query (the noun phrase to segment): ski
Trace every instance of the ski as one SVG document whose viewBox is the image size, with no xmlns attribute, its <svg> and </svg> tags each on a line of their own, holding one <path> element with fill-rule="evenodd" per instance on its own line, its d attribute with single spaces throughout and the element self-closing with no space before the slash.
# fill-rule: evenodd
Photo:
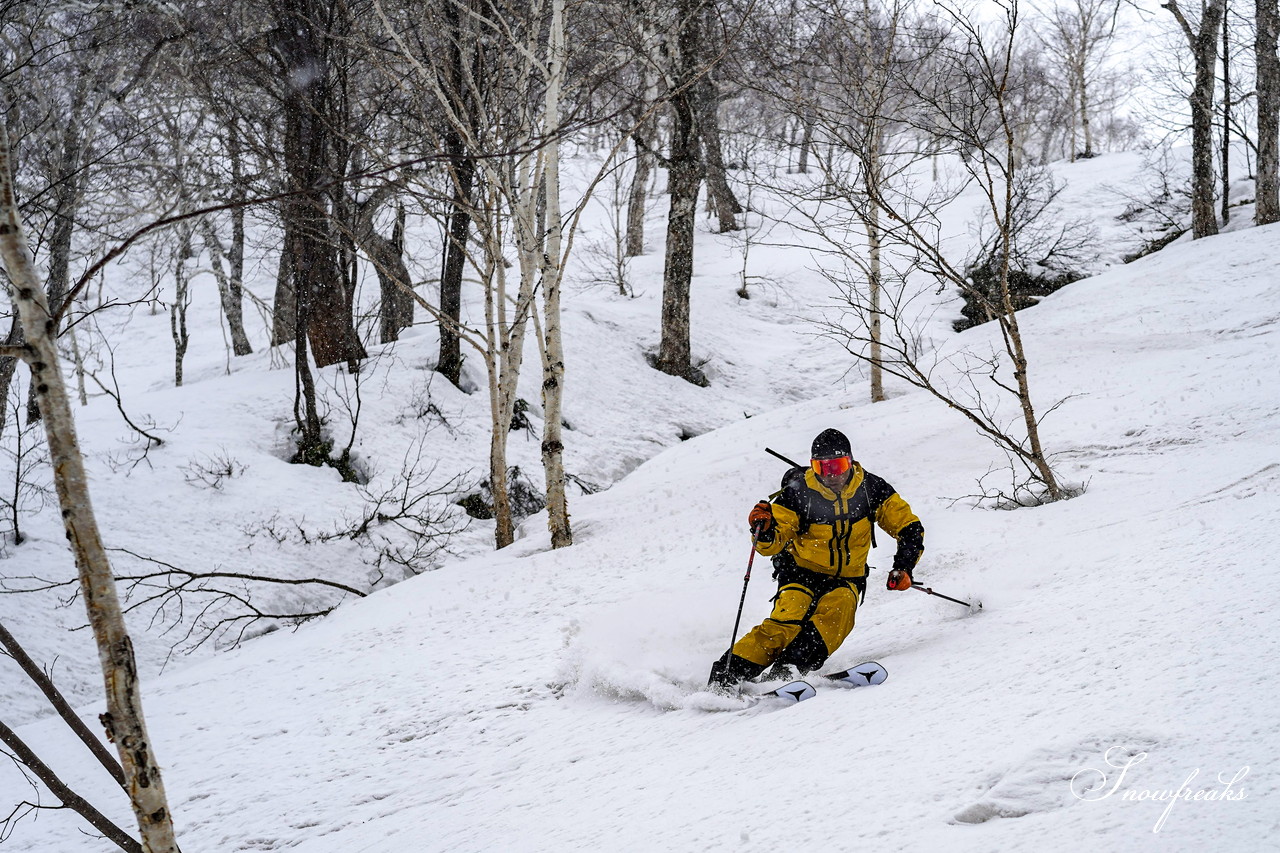
<svg viewBox="0 0 1280 853">
<path fill-rule="evenodd" d="M 852 687 L 857 687 L 881 684 L 887 679 L 887 670 L 879 663 L 872 661 L 862 663 L 841 671 L 820 676 L 825 680 L 840 683 Z M 817 690 L 806 680 L 796 680 L 761 695 L 765 697 L 777 697 L 792 703 L 797 703 L 817 696 Z"/>
<path fill-rule="evenodd" d="M 768 697 L 777 697 L 792 703 L 796 703 L 811 698 L 817 694 L 814 687 L 805 680 L 797 680 L 788 683 L 774 690 L 761 695 Z"/>
<path fill-rule="evenodd" d="M 855 687 L 882 684 L 887 678 L 888 672 L 879 662 L 869 661 L 839 672 L 828 674 L 823 677 L 829 680 L 836 681 Z"/>
</svg>

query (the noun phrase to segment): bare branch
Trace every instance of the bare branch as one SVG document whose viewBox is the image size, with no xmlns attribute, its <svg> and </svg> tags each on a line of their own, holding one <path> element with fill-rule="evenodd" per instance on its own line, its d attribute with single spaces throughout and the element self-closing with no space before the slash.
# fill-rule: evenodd
<svg viewBox="0 0 1280 853">
<path fill-rule="evenodd" d="M 88 377 L 99 387 L 101 391 L 112 399 L 115 403 L 118 411 L 127 425 L 148 441 L 148 448 L 152 445 L 159 446 L 164 444 L 163 440 L 140 427 L 132 420 L 123 406 L 118 384 L 115 378 L 113 367 L 112 375 L 114 390 L 108 388 L 97 376 L 96 372 L 85 372 Z"/>
<path fill-rule="evenodd" d="M 365 597 L 367 593 L 350 586 L 322 578 L 280 578 L 243 573 L 219 571 L 197 572 L 184 569 L 158 559 L 141 555 L 127 548 L 108 548 L 112 552 L 123 553 L 142 561 L 162 567 L 162 571 L 138 575 L 117 575 L 120 581 L 140 582 L 171 575 L 186 578 L 182 583 L 186 585 L 194 581 L 215 578 L 222 578 L 288 585 L 315 585 L 333 588 L 360 597 Z"/>
<path fill-rule="evenodd" d="M 9 655 L 38 687 L 61 717 L 120 786 L 125 787 L 125 777 L 119 762 L 109 753 L 104 745 L 92 733 L 66 701 L 49 676 L 34 662 L 4 625 L 0 623 L 0 643 Z"/>
<path fill-rule="evenodd" d="M 143 853 L 142 845 L 113 823 L 86 800 L 71 789 L 21 739 L 15 731 L 0 721 L 0 739 L 13 753 L 17 761 L 32 771 L 39 779 L 61 802 L 63 807 L 72 809 L 106 837 L 127 853 Z"/>
</svg>

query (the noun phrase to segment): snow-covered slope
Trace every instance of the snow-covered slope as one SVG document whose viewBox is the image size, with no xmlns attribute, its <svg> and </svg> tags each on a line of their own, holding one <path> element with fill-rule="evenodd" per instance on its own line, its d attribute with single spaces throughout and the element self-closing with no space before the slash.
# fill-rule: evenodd
<svg viewBox="0 0 1280 853">
<path fill-rule="evenodd" d="M 861 392 L 816 393 L 839 372 L 818 357 L 814 385 L 781 391 L 797 353 L 741 318 L 731 292 L 698 295 L 723 348 L 750 366 L 729 385 L 765 395 L 756 409 L 654 456 L 607 491 L 574 500 L 575 546 L 552 552 L 536 517 L 512 548 L 457 561 L 341 608 L 326 620 L 269 636 L 146 682 L 147 709 L 185 851 L 567 850 L 1275 850 L 1280 739 L 1273 724 L 1280 650 L 1275 624 L 1280 510 L 1280 389 L 1274 358 L 1280 321 L 1280 228 L 1271 226 L 1183 244 L 1067 288 L 1022 315 L 1040 406 L 1071 396 L 1045 423 L 1045 441 L 1067 477 L 1088 489 L 1069 502 L 1010 512 L 975 509 L 965 500 L 996 455 L 960 418 L 919 393 L 863 406 Z M 849 433 L 859 460 L 894 484 L 925 522 L 928 548 L 916 574 L 941 592 L 984 601 L 980 614 L 923 595 L 883 590 L 889 547 L 872 556 L 878 571 L 854 632 L 830 665 L 880 660 L 891 679 L 873 690 L 829 689 L 798 707 L 754 706 L 700 692 L 710 663 L 726 647 L 747 559 L 746 509 L 775 487 L 781 471 L 764 446 L 801 458 L 813 434 L 831 425 Z M 78 788 L 127 827 L 127 810 L 106 776 L 83 761 L 59 722 L 44 718 L 21 730 Z M 110 846 L 83 836 L 73 814 L 46 813 L 5 842 L 15 850 L 97 851 Z M 763 617 L 774 589 L 760 560 L 749 590 L 744 624 Z M 948 345 L 978 347 L 996 342 L 982 326 Z M 678 423 L 685 387 L 672 384 L 665 423 Z M 0 799 L 22 793 L 9 773 L 0 777 Z M 1187 801 L 1152 801 L 1186 783 Z M 601 371 L 602 394 L 624 388 Z M 597 417 L 623 417 L 611 399 Z M 605 437 L 590 458 L 610 458 Z"/>
<path fill-rule="evenodd" d="M 232 360 L 224 346 L 216 289 L 208 271 L 196 278 L 184 387 L 174 388 L 169 315 L 144 305 L 101 312 L 78 328 L 81 349 L 109 389 L 117 379 L 129 418 L 165 443 L 151 450 L 89 379 L 89 406 L 75 410 L 103 535 L 112 554 L 117 575 L 140 575 L 169 566 L 196 572 L 224 571 L 280 578 L 323 578 L 365 589 L 374 578 L 393 583 L 405 575 L 395 564 L 374 568 L 369 538 L 317 540 L 363 516 L 371 496 L 400 488 L 404 469 L 415 468 L 412 492 L 431 488 L 454 493 L 437 501 L 448 527 L 469 526 L 448 540 L 442 558 L 491 552 L 494 523 L 470 520 L 452 502 L 487 478 L 489 404 L 481 358 L 464 349 L 464 393 L 434 373 L 438 341 L 425 313 L 393 346 L 374 346 L 358 380 L 339 366 L 316 371 L 322 412 L 338 449 L 345 446 L 358 416 L 352 457 L 371 479 L 364 494 L 331 469 L 292 465 L 294 380 L 290 354 L 267 348 L 268 323 L 249 323 L 256 353 Z M 806 267 L 806 250 L 755 250 L 753 265 L 763 273 L 785 269 L 785 285 L 758 286 L 750 301 L 735 296 L 742 259 L 732 239 L 701 236 L 693 318 L 694 356 L 712 381 L 705 389 L 650 369 L 645 352 L 656 351 L 660 324 L 662 257 L 661 248 L 631 262 L 636 298 L 625 298 L 606 287 L 583 285 L 592 276 L 584 259 L 569 278 L 564 320 L 567 358 L 566 470 L 591 488 L 606 488 L 667 447 L 743 417 L 822 394 L 845 394 L 849 360 L 835 342 L 820 337 L 804 318 L 832 298 L 820 275 Z M 43 594 L 0 596 L 0 617 L 39 662 L 57 661 L 58 685 L 72 700 L 89 701 L 102 693 L 101 675 L 88 631 L 80 604 L 66 586 Z M 0 544 L 0 578 L 5 589 L 28 589 L 47 581 L 75 583 L 51 492 L 43 503 L 27 500 L 20 518 L 26 542 L 19 548 Z M 204 632 L 189 634 L 194 616 L 214 598 L 188 594 L 184 614 L 174 601 L 158 615 L 150 604 L 131 614 L 144 674 L 192 654 L 203 658 L 214 644 L 191 651 Z M 529 403 L 532 428 L 510 434 L 508 460 L 541 490 L 539 359 L 530 343 L 518 395 Z M 20 723 L 50 711 L 44 699 L 16 668 L 0 658 L 0 678 L 13 721 Z M 258 586 L 250 596 L 265 612 L 299 612 L 303 595 L 334 603 L 342 596 L 312 588 Z M 110 283 L 130 297 L 145 278 L 122 266 Z M 274 270 L 258 267 L 252 290 L 270 295 Z M 654 200 L 648 233 L 662 237 L 663 204 Z M 409 539 L 390 525 L 373 525 L 374 534 L 404 545 Z M 577 239 L 584 248 L 600 238 L 598 214 Z M 224 647 L 239 637 L 240 622 L 214 637 Z M 132 605 L 161 591 L 154 585 L 133 589 Z M 805 370 L 779 382 L 780 365 L 805 364 Z M 477 295 L 466 307 L 477 321 L 484 314 Z M 8 460 L 0 459 L 0 480 L 12 485 Z M 204 621 L 236 615 L 234 605 Z M 865 395 L 855 370 L 851 393 Z M 544 519 L 530 519 L 527 530 L 543 529 Z M 47 464 L 33 479 L 48 483 Z M 424 244 L 416 257 L 435 257 Z M 252 625 L 256 634 L 276 623 Z M 376 279 L 365 292 L 376 298 Z"/>
</svg>

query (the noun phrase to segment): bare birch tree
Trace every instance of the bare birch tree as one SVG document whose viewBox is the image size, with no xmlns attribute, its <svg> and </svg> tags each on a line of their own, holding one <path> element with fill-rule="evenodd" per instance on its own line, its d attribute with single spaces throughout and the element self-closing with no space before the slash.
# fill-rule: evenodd
<svg viewBox="0 0 1280 853">
<path fill-rule="evenodd" d="M 913 21 L 889 68 L 889 92 L 901 92 L 901 99 L 835 100 L 825 125 L 819 109 L 820 136 L 837 141 L 820 185 L 798 187 L 797 208 L 806 215 L 806 228 L 824 239 L 829 255 L 822 272 L 841 289 L 849 311 L 824 327 L 863 363 L 879 362 L 885 373 L 923 390 L 965 417 L 1008 456 L 1015 472 L 1012 491 L 989 496 L 1020 503 L 1062 499 L 1070 494 L 1054 473 L 1040 438 L 1041 414 L 1032 398 L 1027 352 L 1009 280 L 1032 239 L 1026 220 L 1035 182 L 1022 160 L 1023 89 L 1034 82 L 1019 76 L 1019 6 L 1009 2 L 1002 21 L 981 26 L 956 7 L 945 7 L 951 26 L 946 30 L 930 19 Z M 985 352 L 963 348 L 942 356 L 930 352 L 918 328 L 930 291 L 944 285 L 965 292 L 973 288 L 971 269 L 980 264 L 990 272 L 991 288 L 979 294 L 998 329 L 1000 346 Z M 944 239 L 941 213 L 972 189 L 983 199 L 981 216 L 988 224 L 986 251 L 980 258 L 956 258 Z M 863 130 L 870 124 L 857 112 L 867 106 L 886 111 L 877 119 L 899 142 L 878 148 L 879 175 L 869 171 Z M 878 222 L 880 250 L 874 268 L 868 254 L 852 248 L 851 238 L 865 232 L 867 222 Z M 953 164 L 954 178 L 933 182 L 921 179 L 935 148 Z M 1013 424 L 1000 413 L 1000 399 L 1014 399 L 1019 415 Z M 881 282 L 874 301 L 866 283 L 873 275 Z M 852 117 L 842 124 L 829 117 L 840 112 Z M 843 91 L 832 85 L 833 98 Z"/>
<path fill-rule="evenodd" d="M 70 402 L 64 382 L 51 312 L 42 282 L 34 266 L 19 216 L 13 180 L 8 134 L 0 122 L 0 252 L 8 278 L 10 294 L 27 338 L 20 351 L 5 354 L 23 356 L 32 371 L 32 385 L 42 412 L 64 524 L 80 576 L 81 590 L 99 652 L 106 693 L 108 734 L 117 747 L 145 853 L 177 853 L 178 847 L 160 770 L 145 724 L 136 660 L 119 601 L 112 572 L 94 516 Z"/>
<path fill-rule="evenodd" d="M 883 185 L 903 179 L 902 170 L 914 166 L 915 158 L 894 149 L 902 146 L 908 153 L 918 148 L 916 135 L 904 133 L 905 119 L 915 111 L 907 81 L 914 71 L 927 68 L 926 54 L 910 44 L 905 32 L 910 22 L 911 3 L 894 0 L 883 5 L 869 0 L 855 0 L 849 3 L 821 2 L 805 8 L 817 33 L 805 58 L 792 60 L 795 73 L 777 77 L 774 98 L 786 102 L 802 77 L 810 94 L 806 124 L 828 146 L 829 156 L 816 162 L 822 174 L 821 183 L 800 182 L 786 186 L 786 194 L 807 200 L 797 211 L 806 218 L 805 229 L 827 241 L 839 255 L 855 255 L 848 241 L 862 238 L 866 254 L 856 253 L 866 289 L 870 400 L 878 403 L 885 399 L 881 358 L 881 300 L 885 271 L 882 255 L 886 250 L 882 208 L 876 199 L 887 192 Z M 848 203 L 857 223 L 847 223 L 820 202 L 824 199 Z"/>
<path fill-rule="evenodd" d="M 402 68 L 386 68 L 407 86 L 422 87 L 433 100 L 417 106 L 424 116 L 437 112 L 443 118 L 445 139 L 456 138 L 458 148 L 477 156 L 467 158 L 474 172 L 470 180 L 467 222 L 475 231 L 479 252 L 460 244 L 459 251 L 479 277 L 484 301 L 484 325 L 478 329 L 450 320 L 451 305 L 432 305 L 419 296 L 416 301 L 444 323 L 451 323 L 456 336 L 481 356 L 487 373 L 490 411 L 489 485 L 496 525 L 495 542 L 500 549 L 514 541 L 515 528 L 510 494 L 507 443 L 514 411 L 528 325 L 537 309 L 537 291 L 542 289 L 545 332 L 541 338 L 544 372 L 544 408 L 555 412 L 555 429 L 548 414 L 542 442 L 549 487 L 555 485 L 560 455 L 559 412 L 564 366 L 559 340 L 559 295 L 562 261 L 559 244 L 558 150 L 553 143 L 559 131 L 557 113 L 548 113 L 548 104 L 558 107 L 563 74 L 549 58 L 541 27 L 548 7 L 540 1 L 518 15 L 501 6 L 468 5 L 469 25 L 453 32 L 473 33 L 476 28 L 499 33 L 512 49 L 500 55 L 496 50 L 485 70 L 488 79 L 473 79 L 473 65 L 453 66 L 463 77 L 454 81 L 431 64 L 437 57 L 414 49 L 407 34 L 415 32 L 417 21 L 391 18 L 385 6 L 376 6 L 384 30 L 399 49 Z M 558 1 L 552 5 L 551 36 L 563 51 L 563 24 L 555 24 Z M 507 248 L 514 249 L 517 274 L 514 282 L 508 277 Z M 542 103 L 526 96 L 530 91 L 543 91 Z M 461 44 L 457 49 L 469 54 L 475 45 Z M 559 467 L 557 480 L 563 485 L 563 467 Z M 450 180 L 457 191 L 456 169 Z"/>
<path fill-rule="evenodd" d="M 1073 161 L 1079 156 L 1087 158 L 1095 155 L 1094 111 L 1098 79 L 1103 71 L 1102 66 L 1114 41 L 1121 0 L 1071 0 L 1055 7 L 1047 17 L 1047 31 L 1041 37 L 1041 42 L 1059 66 L 1067 81 L 1072 117 L 1078 121 L 1084 147 L 1078 151 L 1074 143 L 1074 119 L 1072 123 L 1072 142 L 1069 157 Z"/>
<path fill-rule="evenodd" d="M 541 348 L 543 373 L 542 390 L 544 422 L 541 450 L 547 493 L 548 523 L 553 549 L 571 545 L 573 541 L 567 505 L 565 469 L 563 460 L 562 419 L 565 371 L 560 302 L 564 260 L 563 227 L 559 171 L 561 124 L 561 101 L 567 60 L 565 38 L 565 0 L 550 0 L 550 23 L 545 62 L 545 101 L 542 119 L 544 133 L 549 140 L 542 152 L 544 162 L 542 186 L 545 198 L 546 233 L 542 269 L 542 321 Z"/>
<path fill-rule="evenodd" d="M 828 136 L 850 146 L 859 167 L 859 179 L 868 186 L 867 203 L 856 207 L 866 236 L 867 254 L 866 272 L 869 302 L 869 346 L 870 398 L 873 403 L 885 401 L 882 360 L 881 298 L 883 283 L 881 206 L 874 199 L 884 191 L 875 189 L 890 179 L 891 160 L 887 137 L 907 108 L 906 92 L 894 84 L 902 75 L 902 69 L 895 67 L 904 60 L 901 28 L 906 11 L 905 5 L 895 0 L 882 9 L 867 0 L 862 0 L 861 6 L 848 15 L 833 8 L 833 18 L 839 23 L 835 28 L 843 37 L 840 87 L 850 102 L 847 116 L 833 117 L 830 110 L 823 110 L 819 120 Z M 837 176 L 827 175 L 828 182 Z"/>
<path fill-rule="evenodd" d="M 229 211 L 230 243 L 224 244 L 214 217 L 203 217 L 198 225 L 205 250 L 208 254 L 218 290 L 220 304 L 231 340 L 233 355 L 240 356 L 251 354 L 253 350 L 244 326 L 243 310 L 246 237 L 245 232 L 245 202 L 247 198 L 247 184 L 244 174 L 244 154 L 238 116 L 222 117 L 220 148 L 226 159 L 229 171 L 224 180 L 219 182 L 217 172 L 207 176 L 211 185 L 225 187 L 224 198 L 235 206 Z"/>
<path fill-rule="evenodd" d="M 1015 459 L 1023 464 L 1051 501 L 1069 496 L 1051 467 L 1040 437 L 1040 419 L 1030 390 L 1029 359 L 1009 281 L 1018 249 L 1019 189 L 1023 167 L 1017 142 L 1017 63 L 1020 20 L 1018 3 L 1012 0 L 1003 6 L 1003 18 L 998 24 L 982 26 L 952 6 L 947 8 L 954 26 L 954 37 L 944 48 L 940 80 L 915 90 L 934 117 L 928 124 L 945 128 L 946 135 L 972 154 L 963 160 L 970 179 L 981 191 L 994 231 L 993 262 L 995 283 L 993 313 L 1012 372 L 1012 384 L 999 375 L 999 364 L 992 363 L 986 375 L 996 387 L 1017 399 L 1025 440 L 995 427 L 998 423 L 992 416 L 960 407 L 960 411 Z M 887 231 L 895 241 L 918 253 L 932 276 L 966 287 L 970 277 L 947 257 L 938 238 L 936 223 L 911 213 L 920 209 L 895 191 L 897 205 L 873 186 L 870 191 L 892 222 Z M 969 107 L 956 112 L 951 107 L 956 101 Z M 967 90 L 952 98 L 956 86 Z"/>
<path fill-rule="evenodd" d="M 463 246 L 463 255 L 479 279 L 486 309 L 481 329 L 454 322 L 457 337 L 481 355 L 488 376 L 491 422 L 489 486 L 493 501 L 498 548 L 512 542 L 515 534 L 508 483 L 507 442 L 514 412 L 528 322 L 533 321 L 542 369 L 543 432 L 540 450 L 546 479 L 548 521 L 553 548 L 572 544 L 563 456 L 563 407 L 566 367 L 561 320 L 562 280 L 581 215 L 623 144 L 634 135 L 635 125 L 622 134 L 586 188 L 566 210 L 560 184 L 560 139 L 593 120 L 582 118 L 583 101 L 571 102 L 568 84 L 570 64 L 579 63 L 582 83 L 619 60 L 609 54 L 595 55 L 585 46 L 568 47 L 565 0 L 538 0 L 518 9 L 481 0 L 456 3 L 469 26 L 445 28 L 473 39 L 485 32 L 485 64 L 457 63 L 450 50 L 437 51 L 412 12 L 375 3 L 382 32 L 396 44 L 396 63 L 384 68 L 406 92 L 418 88 L 430 97 L 415 107 L 441 140 L 455 139 L 474 170 L 468 220 L 476 238 Z M 439 306 L 415 297 L 440 322 L 450 322 L 443 294 Z M 476 56 L 477 44 L 459 45 L 464 55 Z M 508 276 L 507 251 L 514 253 L 514 275 Z M 445 61 L 458 78 L 442 73 L 439 62 Z M 649 118 L 650 109 L 639 114 L 637 126 Z"/>
<path fill-rule="evenodd" d="M 637 138 L 634 142 L 634 164 L 628 200 L 625 235 L 625 257 L 641 256 L 644 252 L 645 236 L 644 222 L 648 204 L 649 187 L 656 162 L 654 152 L 657 146 L 657 117 L 653 114 L 652 105 L 657 102 L 657 75 L 646 62 L 640 61 L 640 97 L 634 109 L 633 119 Z M 650 41 L 643 27 L 641 33 L 642 44 Z"/>
</svg>

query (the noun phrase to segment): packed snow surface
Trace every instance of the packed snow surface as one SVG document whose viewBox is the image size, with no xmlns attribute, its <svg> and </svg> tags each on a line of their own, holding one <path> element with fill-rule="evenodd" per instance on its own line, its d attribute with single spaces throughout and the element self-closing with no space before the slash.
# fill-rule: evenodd
<svg viewBox="0 0 1280 853">
<path fill-rule="evenodd" d="M 732 294 L 741 257 L 728 238 L 700 234 L 693 335 L 714 376 L 708 390 L 650 372 L 641 347 L 655 345 L 661 252 L 641 259 L 636 300 L 583 290 L 568 305 L 570 470 L 614 485 L 572 502 L 575 545 L 553 552 L 540 515 L 525 521 L 517 543 L 497 553 L 476 545 L 431 571 L 341 606 L 329 617 L 218 653 L 177 659 L 144 682 L 146 711 L 185 852 L 222 851 L 859 851 L 1260 851 L 1280 848 L 1280 731 L 1276 728 L 1280 543 L 1280 226 L 1186 242 L 1072 285 L 1021 314 L 1034 392 L 1044 418 L 1044 441 L 1065 480 L 1085 490 L 1073 500 L 1010 511 L 975 507 L 976 480 L 1004 459 L 961 418 L 925 394 L 894 385 L 889 401 L 871 406 L 850 358 L 804 323 L 828 298 L 805 252 L 753 249 L 778 282 L 744 303 Z M 861 463 L 896 486 L 928 531 L 917 577 L 942 593 L 983 603 L 980 612 L 884 584 L 893 544 L 883 535 L 855 630 L 827 668 L 876 659 L 890 672 L 884 685 L 856 690 L 827 685 L 799 706 L 722 697 L 703 690 L 710 664 L 727 646 L 750 548 L 745 521 L 749 506 L 776 489 L 783 468 L 763 448 L 803 459 L 812 436 L 827 426 L 845 430 Z M 129 476 L 99 470 L 94 493 L 111 543 L 174 559 L 221 552 L 227 564 L 320 573 L 355 554 L 271 547 L 244 548 L 238 528 L 276 508 L 292 517 L 331 511 L 351 489 L 329 472 L 284 465 L 268 418 L 287 419 L 292 374 L 259 361 L 223 378 L 214 352 L 184 389 L 139 389 L 135 398 L 153 413 L 189 412 L 172 440 Z M 124 798 L 54 717 L 41 717 L 18 730 L 68 781 L 125 828 L 133 828 Z M 5 849 L 67 853 L 114 849 L 63 810 L 18 823 Z M 224 445 L 251 465 L 222 491 L 183 485 L 180 463 Z M 365 391 L 369 434 L 403 407 L 409 381 L 389 370 Z M 81 420 L 90 454 L 106 455 L 120 428 L 100 399 Z M 760 558 L 748 587 L 743 630 L 766 615 L 775 588 Z M 999 346 L 995 329 L 980 327 L 942 341 L 943 352 Z M 483 458 L 484 420 L 457 415 L 472 463 Z M 408 338 L 395 355 L 406 372 L 426 362 L 430 340 Z M 64 558 L 52 520 L 34 550 L 48 567 Z M 0 803 L 31 796 L 13 768 L 0 769 Z M 1069 171 L 1091 188 L 1108 167 L 1106 156 Z M 400 460 L 371 443 L 364 455 L 393 468 Z M 464 415 L 468 397 L 435 391 Z M 88 700 L 79 711 L 92 725 L 102 705 Z M 35 646 L 54 647 L 27 615 Z M 536 440 L 516 456 L 536 465 Z"/>
</svg>

